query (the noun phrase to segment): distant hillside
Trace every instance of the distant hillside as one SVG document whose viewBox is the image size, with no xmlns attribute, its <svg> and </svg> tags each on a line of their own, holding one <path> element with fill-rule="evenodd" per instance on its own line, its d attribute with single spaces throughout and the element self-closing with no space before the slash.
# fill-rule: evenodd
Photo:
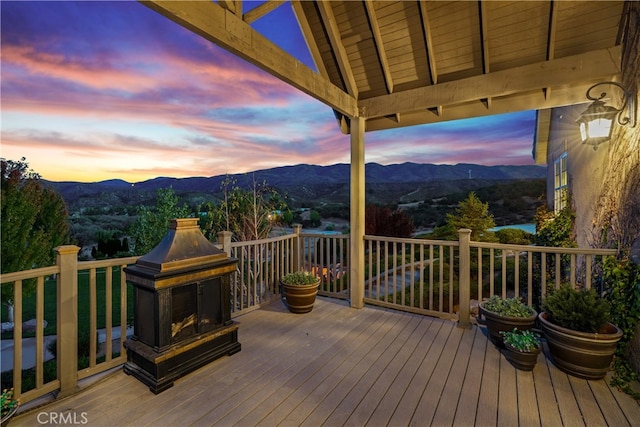
<svg viewBox="0 0 640 427">
<path fill-rule="evenodd" d="M 408 163 L 389 165 L 370 163 L 365 166 L 365 175 L 368 197 L 375 194 L 394 196 L 396 202 L 416 200 L 433 195 L 429 188 L 437 189 L 439 194 L 446 188 L 447 192 L 477 188 L 490 182 L 542 178 L 546 177 L 546 168 L 538 166 L 486 166 L 471 164 L 443 165 Z M 106 201 L 110 204 L 143 204 L 154 199 L 156 189 L 171 187 L 179 194 L 190 193 L 215 194 L 220 192 L 221 185 L 227 176 L 176 178 L 161 177 L 132 184 L 122 180 L 112 180 L 93 183 L 63 182 L 49 182 L 61 194 L 72 211 L 81 199 L 83 207 L 96 205 Z M 258 182 L 266 182 L 300 203 L 324 197 L 342 199 L 348 194 L 350 167 L 347 163 L 328 166 L 302 165 L 266 169 L 248 173 L 230 175 L 240 187 L 250 186 L 254 179 Z M 378 201 L 372 199 L 368 202 L 385 203 L 386 196 Z"/>
</svg>

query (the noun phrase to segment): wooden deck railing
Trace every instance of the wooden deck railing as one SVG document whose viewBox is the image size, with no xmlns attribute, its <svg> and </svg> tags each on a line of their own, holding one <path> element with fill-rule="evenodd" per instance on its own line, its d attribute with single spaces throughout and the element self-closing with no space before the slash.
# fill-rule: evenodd
<svg viewBox="0 0 640 427">
<path fill-rule="evenodd" d="M 77 262 L 77 246 L 57 247 L 57 262 L 54 266 L 2 275 L 1 283 L 14 283 L 13 384 L 16 394 L 25 403 L 56 390 L 63 396 L 75 391 L 79 380 L 115 367 L 126 361 L 122 338 L 117 342 L 116 337 L 126 337 L 131 315 L 127 296 L 130 291 L 122 268 L 135 262 L 137 257 L 99 261 Z M 530 305 L 537 302 L 548 286 L 558 286 L 562 283 L 581 283 L 587 286 L 599 286 L 597 271 L 605 257 L 616 254 L 614 250 L 598 249 L 555 248 L 470 242 L 468 230 L 461 230 L 458 242 L 365 236 L 365 302 L 401 310 L 457 320 L 463 325 L 469 323 L 471 299 L 480 300 L 494 294 L 524 297 Z M 304 233 L 298 225 L 291 234 L 250 242 L 231 242 L 231 233 L 219 233 L 218 246 L 238 261 L 237 271 L 232 274 L 232 318 L 280 297 L 279 279 L 283 274 L 300 269 L 310 270 L 323 279 L 319 294 L 344 299 L 349 298 L 349 235 Z M 56 298 L 55 313 L 46 313 L 48 318 L 56 317 L 57 353 L 56 379 L 45 381 L 44 342 L 45 298 Z M 23 286 L 35 282 L 34 306 L 36 326 L 33 338 L 23 338 Z M 35 384 L 28 390 L 23 388 L 22 379 L 24 344 L 27 339 L 35 345 L 29 347 L 35 354 Z M 87 367 L 78 368 L 78 329 L 90 336 Z M 89 305 L 87 319 L 78 319 L 79 300 Z M 104 325 L 102 346 L 96 341 L 100 323 Z"/>
<path fill-rule="evenodd" d="M 606 257 L 615 255 L 616 251 L 612 249 L 596 249 L 562 248 L 477 242 L 469 241 L 470 230 L 459 230 L 459 241 L 441 241 L 365 236 L 366 259 L 365 286 L 365 302 L 397 309 L 457 320 L 464 325 L 469 322 L 470 304 L 472 299 L 479 301 L 495 294 L 505 297 L 521 297 L 530 305 L 538 305 L 548 286 L 558 287 L 563 283 L 588 287 L 601 287 L 599 272 Z"/>
<path fill-rule="evenodd" d="M 58 262 L 54 266 L 6 274 L 2 274 L 2 284 L 13 283 L 13 379 L 14 392 L 24 403 L 54 391 L 60 391 L 62 395 L 74 391 L 79 380 L 115 367 L 125 362 L 126 358 L 121 338 L 119 348 L 113 348 L 113 336 L 127 337 L 127 287 L 122 268 L 136 261 L 137 257 L 85 262 L 77 262 L 78 246 L 63 246 L 56 248 Z M 55 313 L 46 314 L 56 319 L 56 378 L 45 382 L 44 344 L 45 298 L 56 298 Z M 82 319 L 82 333 L 88 336 L 89 345 L 88 366 L 78 369 L 78 332 L 79 328 L 78 309 L 80 291 L 87 297 L 89 319 Z M 23 338 L 23 321 L 32 319 L 23 319 L 24 302 L 23 297 L 23 283 L 35 282 L 35 291 L 32 298 L 35 302 L 35 337 Z M 35 361 L 35 387 L 23 392 L 22 382 L 23 357 L 25 347 L 35 354 L 30 355 Z M 104 314 L 104 361 L 98 359 L 98 311 Z M 102 307 L 98 306 L 97 289 L 104 289 L 104 296 L 101 300 Z M 114 288 L 121 297 L 114 303 Z M 120 312 L 119 319 L 113 319 L 113 312 Z M 24 340 L 30 340 L 33 345 L 24 346 Z"/>
</svg>

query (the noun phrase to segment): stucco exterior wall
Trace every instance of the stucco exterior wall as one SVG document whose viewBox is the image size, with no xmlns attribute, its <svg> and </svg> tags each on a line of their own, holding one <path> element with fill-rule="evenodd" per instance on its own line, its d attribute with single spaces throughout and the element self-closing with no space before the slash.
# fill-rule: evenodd
<svg viewBox="0 0 640 427">
<path fill-rule="evenodd" d="M 588 104 L 553 109 L 547 156 L 548 166 L 548 198 L 551 208 L 553 204 L 553 161 L 566 150 L 568 159 L 569 190 L 576 213 L 576 239 L 580 247 L 607 247 L 619 249 L 621 256 L 630 256 L 638 262 L 640 258 L 640 193 L 640 123 L 636 123 L 635 127 L 616 125 L 611 141 L 600 145 L 595 151 L 589 146 L 581 144 L 575 120 Z M 637 107 L 640 103 L 638 92 L 640 85 L 640 2 L 627 2 L 626 25 L 622 38 L 622 77 L 620 82 L 630 91 Z M 635 366 L 636 372 L 640 373 L 640 325 L 629 348 L 629 359 Z M 596 92 L 605 91 L 614 97 L 608 104 L 618 107 L 622 104 L 621 93 L 614 87 L 603 86 Z M 623 116 L 629 115 L 625 110 Z"/>
<path fill-rule="evenodd" d="M 603 184 L 606 173 L 606 160 L 611 150 L 611 143 L 602 144 L 595 150 L 590 146 L 581 143 L 579 131 L 576 121 L 579 116 L 587 107 L 589 103 L 553 109 L 552 113 L 550 134 L 547 155 L 548 172 L 547 185 L 547 197 L 549 204 L 549 208 L 553 208 L 554 192 L 554 163 L 563 153 L 567 152 L 567 163 L 568 187 L 572 205 L 576 212 L 576 239 L 579 247 L 593 247 L 592 227 L 594 211 L 594 204 L 602 192 Z"/>
</svg>

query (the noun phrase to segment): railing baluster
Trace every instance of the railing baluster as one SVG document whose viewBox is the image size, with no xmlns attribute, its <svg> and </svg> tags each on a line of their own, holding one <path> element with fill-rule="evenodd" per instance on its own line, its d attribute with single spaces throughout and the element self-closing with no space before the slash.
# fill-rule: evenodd
<svg viewBox="0 0 640 427">
<path fill-rule="evenodd" d="M 527 273 L 527 292 L 528 296 L 527 305 L 533 305 L 533 253 L 530 249 L 527 253 L 528 266 Z"/>
<path fill-rule="evenodd" d="M 543 298 L 546 294 L 547 276 L 546 257 L 546 253 L 544 252 L 540 252 L 541 258 L 541 293 Z"/>
<path fill-rule="evenodd" d="M 591 276 L 592 270 L 592 256 L 588 255 L 585 256 L 586 260 L 586 275 L 585 284 L 588 289 L 592 287 L 592 280 Z"/>
<path fill-rule="evenodd" d="M 420 270 L 420 277 L 419 281 L 420 285 L 419 292 L 419 308 L 424 309 L 424 285 L 425 281 L 424 274 L 425 265 L 424 252 L 424 245 L 420 245 L 420 262 L 419 266 Z"/>
<path fill-rule="evenodd" d="M 490 264 L 489 267 L 490 275 L 489 273 L 490 281 L 490 290 L 489 297 L 495 295 L 495 259 L 494 248 L 492 247 L 489 252 L 489 260 Z"/>
<path fill-rule="evenodd" d="M 482 248 L 478 247 L 478 256 L 477 254 L 478 260 L 478 273 L 477 288 L 478 286 L 477 293 L 477 301 L 481 303 L 483 296 L 483 273 L 482 269 L 483 257 L 483 253 Z"/>
<path fill-rule="evenodd" d="M 519 297 L 520 295 L 519 273 L 519 261 L 520 255 L 518 251 L 517 250 L 514 254 L 514 276 L 515 274 L 514 281 L 514 293 L 515 297 Z"/>
<path fill-rule="evenodd" d="M 127 293 L 127 289 L 126 276 L 124 272 L 124 266 L 120 266 L 120 344 L 119 353 L 120 357 L 124 357 L 125 353 L 124 343 L 127 337 L 127 320 L 128 316 L 127 307 L 128 309 L 127 301 L 128 297 Z"/>
<path fill-rule="evenodd" d="M 45 280 L 44 276 L 38 276 L 36 284 L 36 330 L 35 328 L 36 337 L 36 389 L 43 387 L 44 377 L 43 355 L 44 351 L 44 286 Z"/>
<path fill-rule="evenodd" d="M 91 268 L 89 271 L 89 322 L 90 352 L 89 357 L 90 369 L 96 366 L 97 345 L 96 340 L 91 337 L 97 337 L 97 310 L 96 279 L 96 268 Z"/>
<path fill-rule="evenodd" d="M 507 274 L 506 276 L 507 270 L 507 257 L 506 259 L 507 252 L 504 248 L 501 251 L 501 277 L 502 281 L 501 285 L 502 293 L 502 298 L 506 298 L 507 296 Z"/>
<path fill-rule="evenodd" d="M 444 246 L 439 245 L 439 284 L 438 288 L 439 290 L 438 303 L 439 301 L 438 311 L 443 311 L 443 305 L 444 271 Z"/>
<path fill-rule="evenodd" d="M 555 260 L 555 276 L 556 274 L 555 281 L 555 287 L 556 289 L 560 287 L 562 278 L 561 277 L 561 255 L 560 253 L 556 253 Z"/>
<path fill-rule="evenodd" d="M 22 341 L 23 329 L 22 325 L 23 321 L 22 317 L 23 309 L 23 291 L 22 280 L 16 280 L 14 283 L 14 294 L 13 298 L 14 308 L 14 326 L 13 330 L 14 340 L 13 379 L 14 395 L 17 399 L 21 396 L 22 383 L 21 373 L 22 371 L 23 350 Z"/>
<path fill-rule="evenodd" d="M 112 319 L 113 309 L 112 305 L 113 271 L 113 267 L 107 267 L 105 270 L 105 302 L 106 306 L 105 311 L 106 344 L 105 355 L 107 361 L 111 361 L 112 357 L 112 329 L 113 323 Z M 95 337 L 91 337 L 92 341 Z"/>
</svg>

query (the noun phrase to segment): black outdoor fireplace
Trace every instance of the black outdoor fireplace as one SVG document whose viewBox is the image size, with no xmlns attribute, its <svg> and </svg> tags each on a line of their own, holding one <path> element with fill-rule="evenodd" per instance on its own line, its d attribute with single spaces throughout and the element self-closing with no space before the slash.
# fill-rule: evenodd
<svg viewBox="0 0 640 427">
<path fill-rule="evenodd" d="M 172 221 L 169 230 L 159 245 L 138 260 L 135 265 L 124 269 L 127 281 L 134 286 L 135 295 L 134 318 L 134 336 L 123 344 L 127 350 L 127 361 L 123 370 L 148 385 L 151 391 L 157 394 L 172 386 L 175 380 L 196 369 L 224 355 L 231 355 L 242 349 L 237 337 L 238 325 L 230 319 L 231 300 L 230 285 L 230 275 L 236 268 L 237 260 L 229 257 L 206 239 L 198 227 L 198 219 L 177 219 Z"/>
</svg>

